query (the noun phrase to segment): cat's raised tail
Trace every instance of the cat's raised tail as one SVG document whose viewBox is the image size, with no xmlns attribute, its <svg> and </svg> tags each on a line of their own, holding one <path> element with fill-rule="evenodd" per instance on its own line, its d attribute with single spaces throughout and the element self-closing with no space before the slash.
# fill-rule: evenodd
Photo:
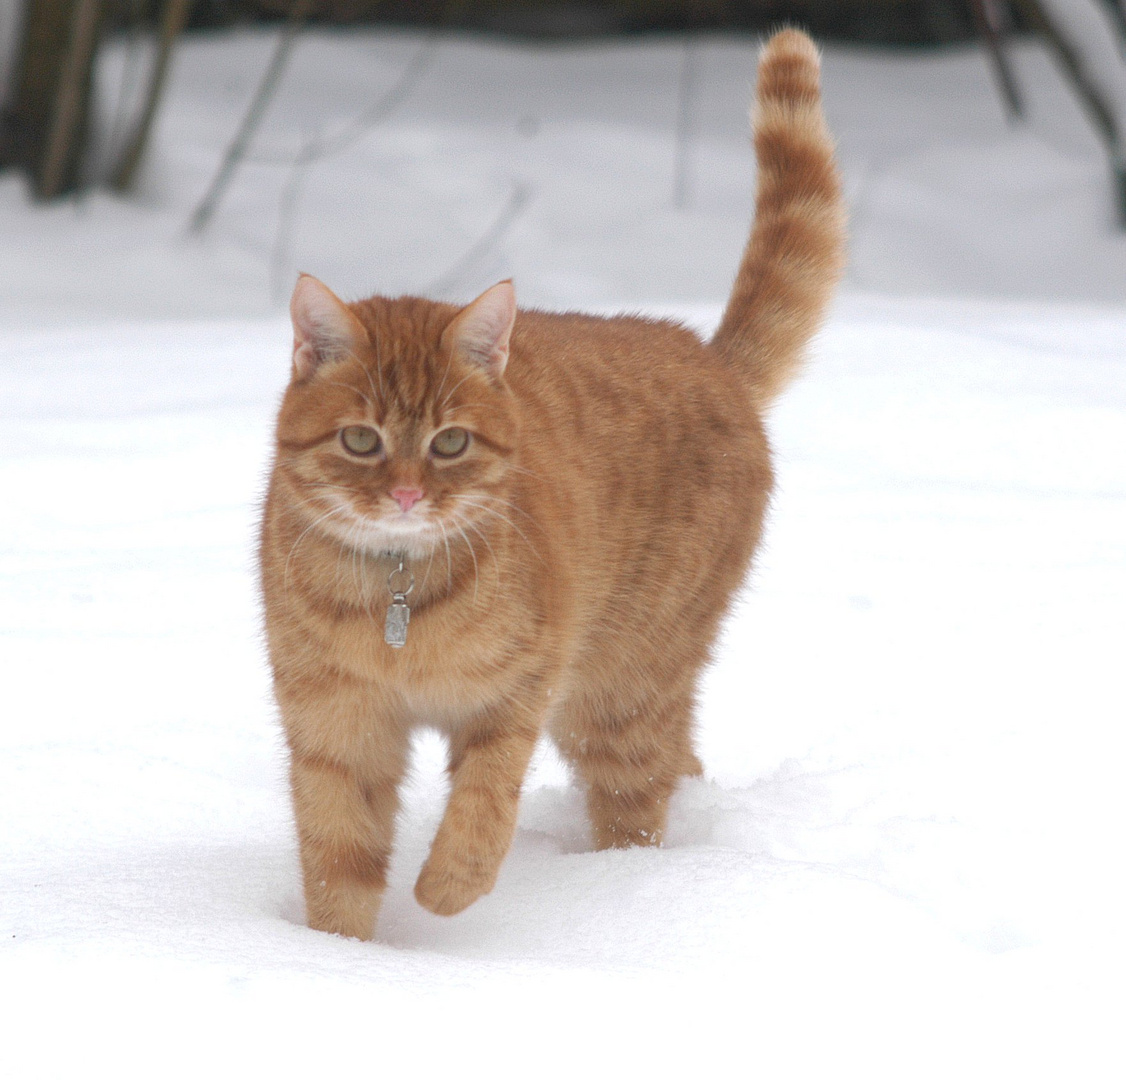
<svg viewBox="0 0 1126 1080">
<path fill-rule="evenodd" d="M 817 330 L 844 265 L 845 215 L 840 178 L 833 157 L 833 143 L 821 106 L 818 51 L 808 36 L 789 28 L 770 37 L 761 56 L 752 118 L 758 171 L 754 224 L 730 298 L 712 345 L 746 370 L 756 396 L 764 406 L 777 396 L 797 371 L 805 344 Z"/>
</svg>

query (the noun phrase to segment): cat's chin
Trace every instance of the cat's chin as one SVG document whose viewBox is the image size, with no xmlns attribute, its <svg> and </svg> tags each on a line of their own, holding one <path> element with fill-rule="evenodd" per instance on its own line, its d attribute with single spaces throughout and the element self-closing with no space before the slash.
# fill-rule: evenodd
<svg viewBox="0 0 1126 1080">
<path fill-rule="evenodd" d="M 434 522 L 426 519 L 398 521 L 357 517 L 350 522 L 339 523 L 328 523 L 328 528 L 334 537 L 348 546 L 375 557 L 384 556 L 402 557 L 415 560 L 430 557 L 443 540 L 443 530 Z"/>
</svg>

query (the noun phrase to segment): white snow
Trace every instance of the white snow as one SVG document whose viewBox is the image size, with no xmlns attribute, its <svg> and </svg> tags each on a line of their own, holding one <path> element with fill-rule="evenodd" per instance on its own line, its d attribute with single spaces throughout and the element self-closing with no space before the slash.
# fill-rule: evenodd
<svg viewBox="0 0 1126 1080">
<path fill-rule="evenodd" d="M 357 138 L 307 171 L 296 200 L 283 164 L 247 164 L 202 240 L 184 233 L 272 45 L 261 35 L 197 37 L 181 53 L 142 193 L 129 202 L 102 195 L 48 210 L 30 204 L 16 178 L 0 180 L 0 571 L 4 668 L 0 730 L 0 1071 L 6 1076 L 202 1076 L 488 1071 L 495 1075 L 1108 1076 L 1122 1072 L 1122 730 L 1126 707 L 1126 234 L 1114 230 L 1104 156 L 1043 52 L 1024 46 L 1017 60 L 1034 112 L 1028 127 L 1008 129 L 980 54 L 826 51 L 825 90 L 854 214 L 850 278 L 803 376 L 771 416 L 780 479 L 767 541 L 702 695 L 699 741 L 708 776 L 677 793 L 668 843 L 658 850 L 591 853 L 577 791 L 546 749 L 528 779 L 516 841 L 493 893 L 453 920 L 425 913 L 410 894 L 445 797 L 440 741 L 420 739 L 377 943 L 363 944 L 305 930 L 284 766 L 260 639 L 252 545 L 273 413 L 288 367 L 284 299 L 299 267 L 346 294 L 432 290 L 463 299 L 511 273 L 526 304 L 671 312 L 706 330 L 715 323 L 745 237 L 754 176 L 744 118 L 755 44 L 714 38 L 544 49 L 401 34 L 319 35 L 304 39 L 255 152 L 268 159 L 341 131 Z M 412 70 L 400 100 L 362 133 L 350 122 Z M 691 136 L 677 159 L 677 85 L 689 64 Z M 108 119 L 126 61 L 114 52 L 102 72 Z"/>
</svg>

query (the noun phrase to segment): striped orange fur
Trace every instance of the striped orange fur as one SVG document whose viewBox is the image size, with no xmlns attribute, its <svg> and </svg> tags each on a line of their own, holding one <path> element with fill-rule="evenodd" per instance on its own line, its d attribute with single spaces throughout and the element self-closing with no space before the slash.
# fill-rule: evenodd
<svg viewBox="0 0 1126 1080">
<path fill-rule="evenodd" d="M 761 171 L 754 230 L 721 328 L 711 345 L 668 321 L 517 311 L 512 283 L 503 281 L 463 309 L 411 297 L 345 303 L 306 275 L 293 292 L 293 372 L 278 416 L 275 458 L 261 528 L 261 574 L 275 691 L 290 752 L 291 781 L 310 927 L 362 938 L 372 936 L 393 848 L 394 822 L 413 729 L 433 725 L 449 738 L 449 802 L 414 891 L 420 903 L 439 914 L 455 914 L 492 888 L 514 832 L 521 783 L 536 741 L 544 732 L 553 739 L 586 791 L 593 842 L 599 848 L 661 842 L 670 798 L 680 777 L 702 772 L 693 747 L 693 703 L 700 671 L 758 543 L 773 478 L 760 409 L 781 389 L 820 318 L 842 259 L 841 199 L 818 103 L 816 52 L 805 36 L 786 30 L 767 45 L 760 70 L 756 135 Z M 413 576 L 406 644 L 394 649 L 383 638 L 391 591 L 404 591 Z"/>
<path fill-rule="evenodd" d="M 845 213 L 832 142 L 821 107 L 819 84 L 819 58 L 812 40 L 796 30 L 785 30 L 771 38 L 760 61 L 753 120 L 758 176 L 754 225 L 729 302 L 711 344 L 746 368 L 757 400 L 766 405 L 775 398 L 797 371 L 805 343 L 817 329 L 843 269 L 845 246 Z"/>
</svg>

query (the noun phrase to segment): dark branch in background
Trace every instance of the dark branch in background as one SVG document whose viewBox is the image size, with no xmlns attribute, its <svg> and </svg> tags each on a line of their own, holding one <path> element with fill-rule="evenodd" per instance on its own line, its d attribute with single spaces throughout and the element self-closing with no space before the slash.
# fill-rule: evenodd
<svg viewBox="0 0 1126 1080">
<path fill-rule="evenodd" d="M 1102 0 L 1102 5 L 1106 10 L 1116 31 L 1120 53 L 1126 58 L 1126 0 Z"/>
<path fill-rule="evenodd" d="M 1013 0 L 1014 5 L 1034 29 L 1042 35 L 1070 80 L 1090 120 L 1107 148 L 1110 158 L 1117 211 L 1120 223 L 1126 228 L 1126 153 L 1113 110 L 1104 99 L 1103 94 L 1086 70 L 1081 56 L 1038 0 Z"/>
<path fill-rule="evenodd" d="M 291 168 L 279 201 L 278 221 L 270 264 L 270 296 L 276 301 L 283 299 L 287 285 L 292 286 L 292 282 L 286 282 L 286 277 L 294 231 L 296 226 L 301 192 L 308 170 L 314 161 L 307 153 L 307 147 L 302 147 L 291 163 Z"/>
<path fill-rule="evenodd" d="M 247 150 L 276 90 L 294 44 L 309 15 L 314 0 L 293 0 L 288 17 L 280 33 L 273 55 L 247 111 L 211 185 L 190 219 L 189 232 L 199 234 L 206 228 Z"/>
<path fill-rule="evenodd" d="M 135 129 L 122 154 L 111 180 L 112 187 L 119 192 L 125 192 L 131 189 L 146 147 L 150 131 L 157 112 L 170 67 L 172 53 L 176 42 L 187 21 L 193 0 L 165 0 L 157 54 L 146 92 L 143 108 Z"/>
<path fill-rule="evenodd" d="M 430 65 L 438 44 L 439 29 L 435 28 L 429 33 L 393 84 L 378 100 L 347 123 L 342 130 L 332 135 L 320 135 L 307 142 L 296 157 L 276 154 L 255 154 L 247 157 L 256 164 L 295 165 L 304 158 L 308 158 L 307 164 L 342 152 L 361 138 L 404 100 Z"/>
<path fill-rule="evenodd" d="M 1005 13 L 998 0 L 970 0 L 977 31 L 984 41 L 992 63 L 994 76 L 1006 106 L 1009 121 L 1023 119 L 1025 115 L 1024 105 L 1012 71 L 1007 52 L 1006 32 L 1009 28 L 1006 24 Z"/>
<path fill-rule="evenodd" d="M 309 169 L 319 161 L 346 150 L 389 114 L 408 96 L 433 61 L 439 42 L 440 26 L 436 26 L 430 32 L 390 88 L 375 102 L 334 135 L 321 135 L 308 140 L 293 158 L 254 154 L 250 159 L 259 164 L 276 164 L 290 166 L 290 172 L 281 197 L 278 229 L 271 261 L 271 293 L 276 299 L 280 295 L 302 188 Z"/>
<path fill-rule="evenodd" d="M 1008 0 L 1026 25 L 1037 33 L 1051 50 L 1079 98 L 1081 104 L 1099 137 L 1106 147 L 1110 160 L 1115 207 L 1120 224 L 1126 229 L 1126 150 L 1115 114 L 1098 85 L 1086 69 L 1081 52 L 1071 42 L 1040 0 Z M 999 0 L 971 0 L 979 34 L 985 41 L 994 64 L 996 78 L 1008 108 L 1010 119 L 1023 119 L 1025 110 L 1000 37 L 1002 16 Z M 1102 0 L 1116 16 L 1120 39 L 1126 24 L 1125 0 Z"/>
<path fill-rule="evenodd" d="M 135 90 L 143 41 L 146 0 L 129 0 L 125 20 L 123 37 L 125 44 L 123 69 L 112 124 L 106 142 L 107 148 L 106 161 L 111 161 L 119 157 L 118 151 L 124 141 L 130 105 Z"/>
<path fill-rule="evenodd" d="M 507 233 L 531 200 L 531 190 L 529 185 L 522 181 L 517 181 L 508 200 L 490 227 L 467 252 L 425 290 L 428 295 L 440 296 L 451 291 L 474 263 L 491 250 L 502 237 Z"/>
<path fill-rule="evenodd" d="M 92 63 L 97 44 L 102 12 L 101 0 L 78 0 L 71 19 L 69 39 L 55 95 L 53 114 L 42 161 L 36 176 L 36 190 L 40 198 L 49 199 L 61 194 L 75 168 L 79 152 Z"/>
</svg>

